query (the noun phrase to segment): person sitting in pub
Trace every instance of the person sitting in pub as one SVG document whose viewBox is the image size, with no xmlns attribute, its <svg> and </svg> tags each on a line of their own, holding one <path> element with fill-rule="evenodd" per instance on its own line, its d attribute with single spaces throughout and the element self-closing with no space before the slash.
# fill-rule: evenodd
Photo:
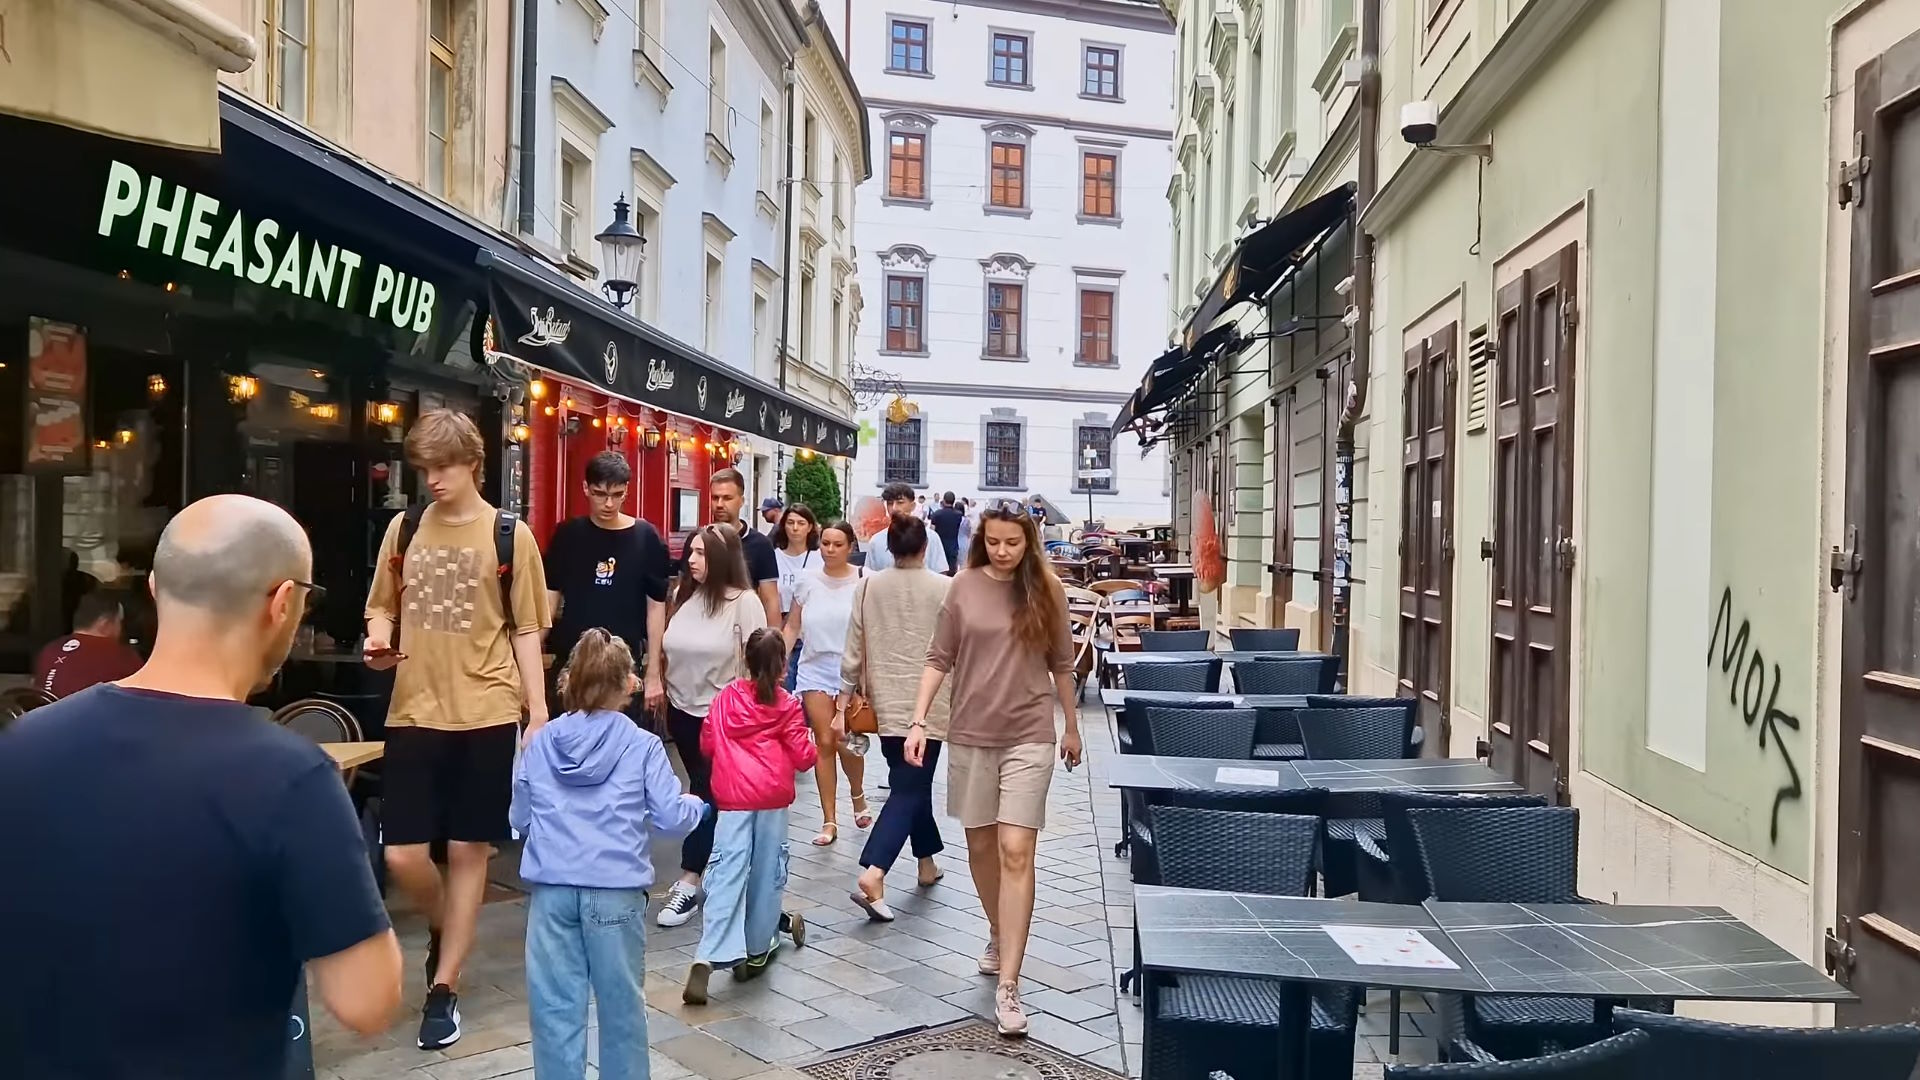
<svg viewBox="0 0 1920 1080">
<path fill-rule="evenodd" d="M 118 597 L 103 591 L 92 591 L 80 597 L 75 608 L 75 633 L 49 643 L 36 658 L 35 685 L 56 699 L 64 698 L 100 683 L 122 680 L 140 669 L 143 659 L 126 644 L 123 636 L 124 608 Z"/>
</svg>

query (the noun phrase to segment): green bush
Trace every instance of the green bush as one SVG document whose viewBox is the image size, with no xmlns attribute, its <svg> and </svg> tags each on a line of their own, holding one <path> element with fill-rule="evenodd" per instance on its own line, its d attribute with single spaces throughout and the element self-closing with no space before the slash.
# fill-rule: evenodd
<svg viewBox="0 0 1920 1080">
<path fill-rule="evenodd" d="M 841 489 L 833 468 L 821 456 L 815 456 L 796 460 L 785 476 L 785 501 L 789 506 L 798 503 L 805 504 L 823 525 L 840 520 L 844 514 Z"/>
</svg>

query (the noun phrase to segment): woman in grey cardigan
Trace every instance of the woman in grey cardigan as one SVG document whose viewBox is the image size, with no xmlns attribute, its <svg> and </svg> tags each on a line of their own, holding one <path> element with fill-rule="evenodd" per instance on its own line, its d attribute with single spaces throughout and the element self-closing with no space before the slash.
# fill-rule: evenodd
<svg viewBox="0 0 1920 1080">
<path fill-rule="evenodd" d="M 940 748 L 947 734 L 949 712 L 946 694 L 940 697 L 926 716 L 927 751 L 919 767 L 906 762 L 903 748 L 912 727 L 920 676 L 950 580 L 924 568 L 929 535 L 924 521 L 909 515 L 893 515 L 885 540 L 895 560 L 892 566 L 866 578 L 857 588 L 842 663 L 842 688 L 834 721 L 834 737 L 845 737 L 845 708 L 854 695 L 864 696 L 875 711 L 883 754 L 889 766 L 889 797 L 873 827 L 860 859 L 863 871 L 850 898 L 874 921 L 889 922 L 895 917 L 884 901 L 884 877 L 908 841 L 918 862 L 918 885 L 928 888 L 942 877 L 933 859 L 944 847 L 934 815 L 931 786 Z"/>
</svg>

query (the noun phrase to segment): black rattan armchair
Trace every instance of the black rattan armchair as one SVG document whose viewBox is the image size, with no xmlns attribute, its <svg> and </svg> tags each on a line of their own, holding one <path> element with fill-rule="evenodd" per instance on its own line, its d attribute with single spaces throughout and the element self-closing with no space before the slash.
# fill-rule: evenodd
<svg viewBox="0 0 1920 1080">
<path fill-rule="evenodd" d="M 1155 652 L 1209 651 L 1211 647 L 1211 632 L 1206 630 L 1157 631 L 1153 630 L 1141 630 L 1138 635 L 1143 652 Z"/>
<path fill-rule="evenodd" d="M 1920 1058 L 1920 1026 L 1913 1023 L 1859 1028 L 1777 1028 L 1727 1024 L 1619 1008 L 1612 1016 L 1617 1030 L 1651 1036 L 1651 1056 L 1667 1075 L 1693 1080 L 1905 1080 L 1914 1074 L 1916 1060 Z"/>
<path fill-rule="evenodd" d="M 1258 707 L 1254 755 L 1256 759 L 1285 761 L 1302 759 L 1306 756 L 1295 714 L 1298 710 L 1292 708 Z"/>
<path fill-rule="evenodd" d="M 1391 706 L 1299 709 L 1296 715 L 1308 758 L 1321 760 L 1398 759 L 1410 757 L 1414 712 L 1411 699 L 1406 699 L 1407 707 Z"/>
<path fill-rule="evenodd" d="M 1247 760 L 1253 755 L 1257 722 L 1256 711 L 1251 709 L 1188 709 L 1176 707 L 1150 706 L 1146 709 L 1147 723 L 1154 754 L 1165 756 Z"/>
<path fill-rule="evenodd" d="M 1408 809 L 1406 813 L 1434 900 L 1468 902 L 1583 903 L 1577 892 L 1578 810 L 1566 807 L 1537 807 Z M 1478 996 L 1466 998 L 1457 1034 L 1505 1061 L 1585 1046 L 1607 1036 L 1610 1024 L 1593 998 Z M 1671 1001 L 1647 1001 L 1648 1006 L 1671 1012 Z"/>
<path fill-rule="evenodd" d="M 1234 708 L 1230 699 L 1195 700 L 1170 706 L 1165 702 L 1150 702 L 1140 697 L 1126 697 L 1121 706 L 1118 739 L 1120 752 L 1147 755 L 1155 754 L 1152 734 L 1145 716 L 1149 708 L 1170 707 L 1191 710 L 1221 710 Z M 1137 834 L 1146 832 L 1148 825 L 1144 812 L 1145 804 L 1142 791 L 1122 791 L 1121 839 L 1115 844 L 1114 853 L 1117 858 L 1123 855 Z"/>
<path fill-rule="evenodd" d="M 1272 656 L 1236 661 L 1233 666 L 1235 692 L 1245 694 L 1308 694 L 1331 693 L 1338 675 L 1340 657 L 1314 655 L 1293 657 Z"/>
<path fill-rule="evenodd" d="M 1687 1075 L 1668 1071 L 1650 1039 L 1633 1038 L 1638 1032 L 1619 1035 L 1573 1050 L 1517 1061 L 1493 1061 L 1455 1064 L 1390 1066 L 1385 1069 L 1385 1080 L 1635 1080 L 1654 1075 Z M 1653 1071 L 1657 1060 L 1662 1069 Z"/>
<path fill-rule="evenodd" d="M 1126 666 L 1123 677 L 1125 687 L 1132 690 L 1201 693 L 1216 693 L 1220 687 L 1221 660 L 1175 661 L 1160 661 L 1138 662 Z"/>
<path fill-rule="evenodd" d="M 1145 989 L 1146 1024 L 1143 1080 L 1197 1080 L 1217 1068 L 1247 1080 L 1280 1077 L 1274 1044 L 1281 1044 L 1283 1057 L 1295 1057 L 1300 1047 L 1301 1026 L 1305 1028 L 1305 1076 L 1314 1080 L 1351 1077 L 1359 992 L 1346 988 L 1317 988 L 1222 976 L 1185 975 L 1148 980 Z M 1319 823 L 1313 817 L 1156 807 L 1152 811 L 1162 859 L 1162 883 L 1170 886 L 1304 896 L 1311 883 Z"/>
<path fill-rule="evenodd" d="M 1294 651 L 1299 648 L 1300 630 L 1296 628 L 1236 628 L 1228 630 L 1228 634 L 1232 649 L 1236 651 Z"/>
<path fill-rule="evenodd" d="M 1416 751 L 1423 743 L 1424 732 L 1420 725 L 1418 715 L 1418 699 L 1396 696 L 1391 697 L 1335 694 L 1308 694 L 1306 698 L 1306 708 L 1404 708 L 1414 715 L 1410 747 Z M 1410 751 L 1406 756 L 1411 757 L 1419 755 Z"/>
</svg>

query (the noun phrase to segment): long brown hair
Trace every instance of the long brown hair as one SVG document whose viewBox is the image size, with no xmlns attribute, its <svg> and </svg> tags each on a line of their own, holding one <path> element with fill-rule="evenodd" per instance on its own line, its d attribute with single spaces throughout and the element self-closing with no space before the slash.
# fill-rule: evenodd
<svg viewBox="0 0 1920 1080">
<path fill-rule="evenodd" d="M 784 682 L 788 658 L 788 651 L 781 631 L 771 628 L 761 628 L 752 633 L 745 644 L 743 651 L 747 675 L 754 683 L 756 698 L 760 704 L 770 706 L 777 703 Z"/>
<path fill-rule="evenodd" d="M 632 696 L 632 681 L 635 671 L 633 658 L 627 642 L 601 628 L 592 628 L 583 633 L 566 662 L 558 681 L 562 707 L 568 712 L 588 712 L 598 710 L 618 710 L 625 706 Z"/>
<path fill-rule="evenodd" d="M 751 589 L 739 533 L 729 526 L 708 525 L 689 537 L 687 542 L 688 568 L 683 576 L 676 603 L 682 606 L 696 594 L 702 599 L 705 613 L 710 616 L 718 613 L 732 594 Z M 690 567 L 691 547 L 697 541 L 701 543 L 706 564 L 706 578 L 703 583 L 695 580 Z"/>
<path fill-rule="evenodd" d="M 1036 650 L 1050 649 L 1067 623 L 1067 615 L 1064 590 L 1042 552 L 1043 545 L 1036 525 L 1024 507 L 1016 502 L 1006 500 L 991 504 L 980 512 L 980 525 L 974 530 L 967 557 L 968 569 L 981 569 L 990 566 L 986 543 L 986 523 L 996 521 L 1016 525 L 1024 534 L 1025 548 L 1012 580 L 1018 594 L 1014 624 L 1015 637 Z"/>
</svg>

